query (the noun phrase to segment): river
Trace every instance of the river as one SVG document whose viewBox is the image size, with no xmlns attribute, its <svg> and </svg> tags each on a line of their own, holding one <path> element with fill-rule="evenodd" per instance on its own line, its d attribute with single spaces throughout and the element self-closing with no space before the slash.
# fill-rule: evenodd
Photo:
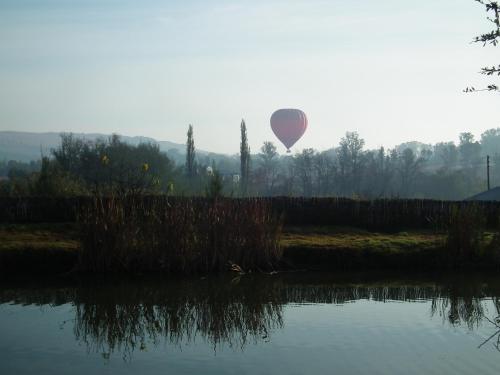
<svg viewBox="0 0 500 375">
<path fill-rule="evenodd" d="M 86 279 L 5 282 L 0 284 L 0 374 L 298 374 L 500 374 L 500 276 L 486 274 L 422 275 L 286 273 L 274 275 L 230 275 L 177 279 L 151 278 L 91 280 Z"/>
</svg>

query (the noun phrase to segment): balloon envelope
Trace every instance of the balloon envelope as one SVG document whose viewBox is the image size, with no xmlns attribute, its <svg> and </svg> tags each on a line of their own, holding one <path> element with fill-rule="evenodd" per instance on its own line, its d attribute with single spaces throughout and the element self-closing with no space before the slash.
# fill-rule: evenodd
<svg viewBox="0 0 500 375">
<path fill-rule="evenodd" d="M 279 140 L 284 144 L 288 151 L 302 136 L 306 131 L 308 123 L 306 115 L 303 111 L 296 109 L 279 109 L 272 114 L 270 121 L 272 130 Z"/>
</svg>

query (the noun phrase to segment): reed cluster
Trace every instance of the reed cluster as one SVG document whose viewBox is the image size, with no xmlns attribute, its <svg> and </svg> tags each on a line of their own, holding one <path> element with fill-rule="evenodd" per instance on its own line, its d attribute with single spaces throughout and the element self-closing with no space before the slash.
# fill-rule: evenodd
<svg viewBox="0 0 500 375">
<path fill-rule="evenodd" d="M 281 231 L 281 221 L 266 202 L 249 199 L 245 200 L 223 199 L 174 199 L 163 196 L 149 197 L 95 198 L 81 208 L 78 216 L 82 247 L 79 259 L 79 268 L 85 271 L 100 272 L 135 272 L 158 271 L 188 273 L 203 272 L 215 272 L 227 269 L 228 264 L 237 264 L 244 270 L 272 270 L 282 256 L 279 243 Z"/>
<path fill-rule="evenodd" d="M 481 206 L 471 203 L 464 205 L 458 205 L 453 207 L 448 218 L 447 227 L 447 234 L 445 248 L 445 254 L 446 262 L 453 266 L 457 266 L 466 264 L 477 261 L 484 254 L 484 231 L 486 222 L 484 212 Z"/>
</svg>

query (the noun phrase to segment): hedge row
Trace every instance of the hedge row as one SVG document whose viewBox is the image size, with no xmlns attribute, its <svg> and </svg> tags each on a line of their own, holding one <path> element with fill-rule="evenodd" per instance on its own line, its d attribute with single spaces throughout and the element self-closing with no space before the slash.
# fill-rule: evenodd
<svg viewBox="0 0 500 375">
<path fill-rule="evenodd" d="M 433 200 L 403 199 L 358 200 L 343 198 L 304 198 L 274 197 L 272 198 L 242 198 L 243 200 L 265 201 L 269 203 L 275 212 L 283 215 L 285 225 L 343 225 L 382 230 L 398 230 L 402 228 L 438 228 L 446 224 L 452 208 L 473 205 L 480 207 L 484 213 L 487 227 L 497 227 L 499 223 L 500 211 L 500 202 L 440 201 Z M 58 198 L 36 197 L 10 198 L 0 197 L 0 223 L 26 223 L 75 222 L 82 206 L 91 203 L 91 197 Z M 139 199 L 157 202 L 159 198 L 166 201 L 187 200 L 206 200 L 206 198 L 199 198 L 146 196 Z M 228 201 L 233 201 L 241 198 L 222 198 Z"/>
</svg>

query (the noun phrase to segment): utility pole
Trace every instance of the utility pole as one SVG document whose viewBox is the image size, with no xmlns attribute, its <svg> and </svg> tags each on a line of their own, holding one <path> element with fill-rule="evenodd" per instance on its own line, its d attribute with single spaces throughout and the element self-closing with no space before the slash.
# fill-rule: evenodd
<svg viewBox="0 0 500 375">
<path fill-rule="evenodd" d="M 490 189 L 490 157 L 491 156 L 487 155 L 487 186 L 488 192 Z"/>
</svg>

